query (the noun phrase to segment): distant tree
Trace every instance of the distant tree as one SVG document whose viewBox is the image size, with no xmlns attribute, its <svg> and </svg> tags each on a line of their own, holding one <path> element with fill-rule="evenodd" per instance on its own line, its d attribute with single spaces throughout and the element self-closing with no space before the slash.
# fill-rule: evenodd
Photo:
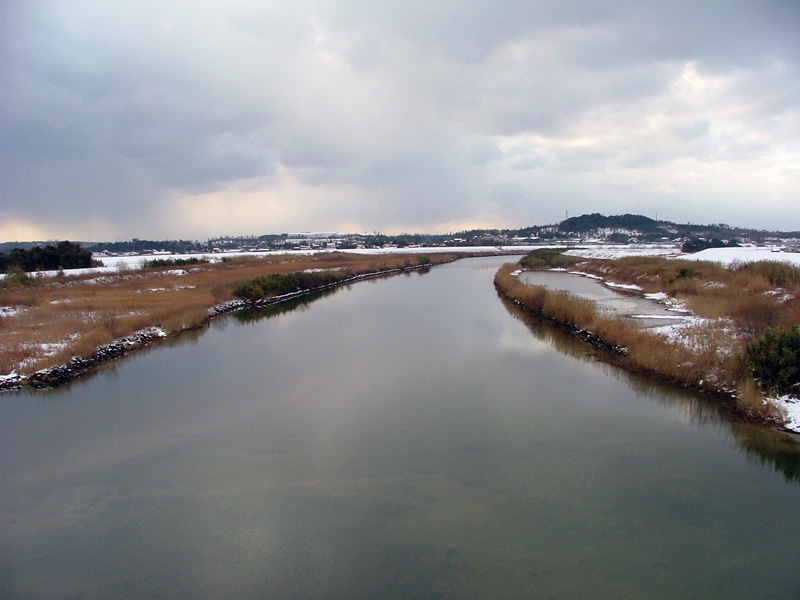
<svg viewBox="0 0 800 600">
<path fill-rule="evenodd" d="M 615 232 L 608 236 L 608 242 L 619 244 L 628 243 L 629 239 L 629 235 Z"/>
<path fill-rule="evenodd" d="M 64 269 L 87 268 L 93 266 L 92 253 L 82 249 L 80 245 L 66 241 L 62 241 L 55 246 L 49 245 L 42 247 L 34 247 L 28 250 L 17 248 L 12 249 L 8 255 L 0 254 L 0 264 L 4 273 L 16 267 L 26 272 Z"/>
<path fill-rule="evenodd" d="M 726 242 L 717 238 L 713 238 L 709 240 L 698 238 L 691 238 L 682 244 L 681 250 L 686 253 L 693 253 L 712 248 L 735 247 L 739 247 L 739 242 L 735 239 Z"/>
</svg>

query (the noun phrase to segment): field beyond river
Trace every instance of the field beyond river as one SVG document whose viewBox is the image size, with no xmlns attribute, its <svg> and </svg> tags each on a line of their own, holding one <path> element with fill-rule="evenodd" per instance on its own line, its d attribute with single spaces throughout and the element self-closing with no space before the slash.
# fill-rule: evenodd
<svg viewBox="0 0 800 600">
<path fill-rule="evenodd" d="M 800 267 L 789 262 L 797 256 L 761 248 L 720 249 L 680 257 L 674 247 L 593 246 L 568 249 L 536 248 L 516 267 L 503 267 L 495 282 L 501 293 L 608 349 L 625 366 L 720 397 L 737 417 L 775 424 L 800 432 L 800 405 L 797 386 L 788 371 L 800 372 L 800 354 L 781 341 L 784 365 L 772 380 L 752 367 L 753 347 L 775 331 L 787 331 L 790 338 L 800 322 Z M 521 248 L 472 248 L 457 252 L 436 248 L 399 252 L 383 250 L 273 254 L 234 254 L 221 256 L 111 257 L 104 268 L 2 279 L 0 283 L 0 388 L 56 385 L 159 339 L 204 326 L 215 316 L 251 305 L 270 303 L 292 295 L 412 269 L 421 269 L 467 256 L 520 252 Z M 612 314 L 603 308 L 606 298 L 581 299 L 550 289 L 526 286 L 515 277 L 520 268 L 568 270 L 600 282 L 607 294 L 627 290 L 627 314 Z M 775 348 L 762 347 L 762 355 L 769 355 Z M 706 255 L 715 262 L 700 260 Z"/>
</svg>

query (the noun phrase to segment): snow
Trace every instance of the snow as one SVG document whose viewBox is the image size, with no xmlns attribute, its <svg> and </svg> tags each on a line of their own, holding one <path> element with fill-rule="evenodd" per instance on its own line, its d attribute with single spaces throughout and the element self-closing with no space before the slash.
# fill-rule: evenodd
<svg viewBox="0 0 800 600">
<path fill-rule="evenodd" d="M 666 336 L 672 342 L 691 346 L 688 334 L 690 328 L 698 326 L 705 326 L 713 324 L 715 320 L 706 319 L 690 314 L 679 316 L 667 316 L 661 317 L 667 319 L 675 319 L 677 323 L 655 327 L 651 329 L 652 332 Z"/>
<path fill-rule="evenodd" d="M 788 396 L 769 399 L 769 402 L 780 409 L 784 414 L 786 418 L 784 425 L 789 430 L 800 433 L 800 399 Z"/>
<path fill-rule="evenodd" d="M 658 292 L 654 293 L 643 294 L 645 298 L 659 302 L 663 302 L 669 299 L 669 295 L 664 292 Z"/>
<path fill-rule="evenodd" d="M 681 255 L 681 251 L 677 246 L 670 244 L 665 245 L 659 244 L 638 244 L 622 245 L 600 244 L 596 246 L 589 246 L 570 249 L 565 254 L 584 258 L 597 259 L 612 259 L 630 256 L 656 256 L 675 257 Z"/>
<path fill-rule="evenodd" d="M 680 257 L 687 260 L 719 262 L 728 267 L 735 262 L 777 261 L 789 263 L 800 266 L 800 253 L 795 253 L 780 251 L 773 251 L 772 248 L 747 246 L 738 248 L 713 248 L 705 250 L 692 254 L 684 255 Z"/>
<path fill-rule="evenodd" d="M 759 247 L 724 248 L 709 249 L 693 254 L 683 254 L 675 244 L 632 244 L 626 245 L 598 244 L 571 248 L 564 254 L 586 258 L 612 259 L 630 256 L 655 256 L 719 262 L 728 266 L 734 262 L 747 262 L 763 260 L 784 261 L 800 266 L 800 254 Z M 524 254 L 536 249 L 563 247 L 563 244 L 549 245 L 504 246 L 436 247 L 379 248 L 338 250 L 342 252 L 377 255 L 390 254 L 421 254 L 457 252 L 485 253 L 500 250 Z M 128 270 L 140 269 L 154 255 L 110 256 L 97 254 L 93 257 L 103 263 L 102 267 L 65 270 L 68 275 L 97 274 L 108 274 Z M 267 257 L 273 255 L 295 255 L 302 256 L 337 251 L 333 249 L 317 250 L 287 250 L 264 252 L 245 251 L 193 254 L 158 254 L 159 258 L 180 259 L 204 259 L 210 262 L 218 262 L 226 258 L 250 256 Z M 42 271 L 34 276 L 51 277 L 58 275 L 60 271 Z M 186 273 L 175 270 L 166 273 L 178 275 Z"/>
<path fill-rule="evenodd" d="M 534 249 L 554 246 L 534 246 L 508 246 L 436 247 L 380 248 L 337 250 L 333 249 L 311 250 L 279 250 L 266 252 L 262 251 L 256 252 L 250 251 L 215 253 L 166 255 L 160 258 L 179 260 L 184 259 L 204 259 L 210 262 L 219 262 L 223 259 L 253 256 L 262 258 L 279 255 L 289 255 L 306 256 L 337 251 L 356 254 L 383 255 L 388 254 L 421 254 L 463 252 L 481 253 L 494 252 L 499 250 L 517 252 L 524 254 Z M 102 262 L 105 269 L 115 270 L 124 269 L 139 269 L 150 256 L 111 256 L 95 255 L 94 258 Z"/>
<path fill-rule="evenodd" d="M 569 274 L 582 276 L 591 279 L 599 281 L 603 281 L 603 278 L 597 275 L 592 274 L 579 271 L 569 271 Z M 563 269 L 556 268 L 551 271 L 565 271 Z"/>
<path fill-rule="evenodd" d="M 689 260 L 719 262 L 728 267 L 735 262 L 777 261 L 786 262 L 800 266 L 800 253 L 787 252 L 780 248 L 747 246 L 735 248 L 714 248 L 691 254 L 682 253 L 679 248 L 673 245 L 643 244 L 617 245 L 601 244 L 596 246 L 575 247 L 564 253 L 568 255 L 590 259 L 613 259 L 630 256 L 662 256 L 670 258 L 679 258 Z"/>
<path fill-rule="evenodd" d="M 604 282 L 606 286 L 611 288 L 618 289 L 636 291 L 642 291 L 642 288 L 640 286 L 633 284 L 624 284 L 607 281 Z"/>
<path fill-rule="evenodd" d="M 570 274 L 577 275 L 598 281 L 600 281 L 606 286 L 610 288 L 624 290 L 641 292 L 643 290 L 640 286 L 633 284 L 625 284 L 606 281 L 600 276 L 594 274 L 578 271 L 569 271 Z M 551 269 L 551 271 L 563 271 L 563 269 Z"/>
<path fill-rule="evenodd" d="M 196 289 L 196 286 L 192 285 L 186 285 L 184 286 L 175 286 L 170 288 L 162 287 L 157 287 L 137 290 L 137 293 L 141 294 L 146 293 L 168 291 L 174 291 L 188 289 Z"/>
<path fill-rule="evenodd" d="M 22 376 L 18 374 L 16 370 L 13 370 L 11 373 L 3 375 L 0 374 L 0 382 L 10 382 L 17 383 L 22 382 L 23 378 Z"/>
</svg>

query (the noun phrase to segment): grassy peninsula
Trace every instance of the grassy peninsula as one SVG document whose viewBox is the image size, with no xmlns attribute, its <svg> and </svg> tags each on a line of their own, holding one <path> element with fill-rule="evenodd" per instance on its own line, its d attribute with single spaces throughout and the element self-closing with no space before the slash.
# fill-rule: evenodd
<svg viewBox="0 0 800 600">
<path fill-rule="evenodd" d="M 0 281 L 0 378 L 0 387 L 24 385 L 36 374 L 59 368 L 66 373 L 61 378 L 40 377 L 44 384 L 68 378 L 72 371 L 83 371 L 156 339 L 204 326 L 215 316 L 244 306 L 268 303 L 276 298 L 347 283 L 368 276 L 379 276 L 451 261 L 459 257 L 457 253 L 434 253 L 430 255 L 373 255 L 334 252 L 309 255 L 273 255 L 241 257 L 215 262 L 197 260 L 176 262 L 165 260 L 145 262 L 141 269 L 120 269 L 113 272 L 72 275 L 60 273 L 52 278 L 15 274 Z"/>
<path fill-rule="evenodd" d="M 606 351 L 607 359 L 627 368 L 712 394 L 723 400 L 737 417 L 782 424 L 784 415 L 765 398 L 800 396 L 800 267 L 772 261 L 737 264 L 728 269 L 716 263 L 648 257 L 630 257 L 611 260 L 582 259 L 549 249 L 532 252 L 516 265 L 505 265 L 495 275 L 495 285 L 500 293 L 528 311 L 551 321 Z M 644 328 L 615 314 L 599 310 L 594 302 L 563 292 L 523 283 L 518 276 L 521 269 L 563 269 L 588 275 L 632 289 L 689 310 L 696 318 L 690 323 L 668 331 Z"/>
</svg>

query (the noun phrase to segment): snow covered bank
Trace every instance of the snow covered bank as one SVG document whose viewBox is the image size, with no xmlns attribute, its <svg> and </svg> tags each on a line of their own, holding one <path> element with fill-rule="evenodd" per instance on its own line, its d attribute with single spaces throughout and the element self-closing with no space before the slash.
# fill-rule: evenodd
<svg viewBox="0 0 800 600">
<path fill-rule="evenodd" d="M 800 253 L 794 253 L 782 251 L 776 251 L 770 248 L 758 247 L 741 247 L 739 248 L 713 248 L 705 250 L 692 254 L 681 255 L 681 258 L 688 260 L 718 262 L 728 267 L 735 262 L 779 261 L 789 263 L 800 266 Z"/>
<path fill-rule="evenodd" d="M 800 399 L 785 396 L 783 397 L 769 399 L 769 402 L 776 406 L 785 414 L 786 418 L 785 428 L 800 434 Z"/>
<path fill-rule="evenodd" d="M 26 385 L 36 388 L 43 388 L 52 387 L 68 381 L 93 368 L 120 357 L 131 351 L 163 338 L 167 337 L 167 333 L 159 327 L 149 327 L 99 347 L 92 356 L 84 357 L 75 356 L 66 364 L 37 371 L 28 376 L 21 375 L 14 371 L 6 375 L 0 376 L 0 390 L 17 388 Z"/>
<path fill-rule="evenodd" d="M 748 246 L 736 248 L 713 248 L 690 254 L 681 252 L 679 247 L 672 245 L 662 245 L 633 244 L 629 245 L 603 245 L 580 247 L 567 250 L 564 254 L 578 257 L 592 259 L 614 259 L 632 256 L 661 256 L 669 258 L 679 258 L 687 260 L 717 262 L 729 267 L 734 262 L 779 261 L 800 265 L 800 253 L 787 252 L 779 248 L 772 248 Z"/>
<path fill-rule="evenodd" d="M 654 256 L 675 257 L 683 255 L 680 248 L 673 244 L 601 244 L 574 248 L 567 251 L 563 254 L 579 257 L 593 259 L 614 259 L 631 256 Z"/>
</svg>

